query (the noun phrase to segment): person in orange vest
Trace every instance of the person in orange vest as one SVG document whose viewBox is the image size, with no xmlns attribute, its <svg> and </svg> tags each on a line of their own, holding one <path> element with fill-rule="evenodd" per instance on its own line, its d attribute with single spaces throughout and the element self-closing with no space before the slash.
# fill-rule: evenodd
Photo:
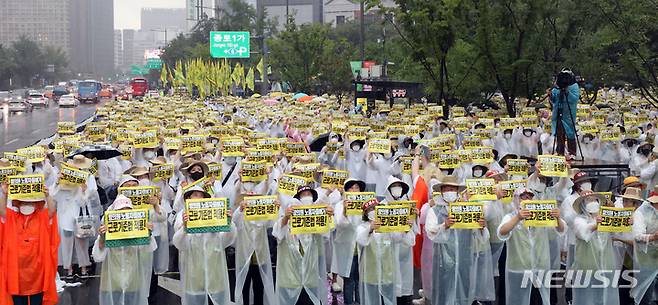
<svg viewBox="0 0 658 305">
<path fill-rule="evenodd" d="M 59 237 L 56 213 L 56 204 L 50 196 L 48 190 L 44 188 L 45 198 L 38 200 L 12 200 L 10 207 L 7 207 L 7 184 L 3 184 L 0 190 L 0 271 L 0 305 L 10 304 L 19 305 L 55 305 L 58 300 L 56 284 L 56 277 L 58 258 Z"/>
</svg>

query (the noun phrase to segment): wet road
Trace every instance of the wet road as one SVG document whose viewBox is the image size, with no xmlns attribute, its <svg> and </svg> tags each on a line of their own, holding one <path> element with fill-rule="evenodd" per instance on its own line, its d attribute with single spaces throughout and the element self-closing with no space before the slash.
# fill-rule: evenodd
<svg viewBox="0 0 658 305">
<path fill-rule="evenodd" d="M 96 104 L 82 104 L 77 107 L 71 108 L 59 108 L 56 104 L 51 102 L 50 108 L 34 108 L 33 112 L 22 113 L 22 112 L 10 114 L 6 105 L 0 105 L 0 108 L 3 113 L 3 119 L 0 123 L 0 152 L 10 151 L 14 151 L 19 148 L 29 146 L 41 139 L 46 138 L 52 135 L 56 132 L 56 126 L 58 121 L 75 121 L 79 123 L 93 115 L 97 107 L 104 103 Z"/>
</svg>

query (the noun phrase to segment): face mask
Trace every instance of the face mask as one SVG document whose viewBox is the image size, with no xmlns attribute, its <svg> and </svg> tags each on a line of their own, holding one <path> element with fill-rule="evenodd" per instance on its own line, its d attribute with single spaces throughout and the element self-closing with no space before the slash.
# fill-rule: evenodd
<svg viewBox="0 0 658 305">
<path fill-rule="evenodd" d="M 255 188 L 255 183 L 251 182 L 244 182 L 243 185 L 244 190 L 247 192 L 253 192 L 254 186 Z"/>
<path fill-rule="evenodd" d="M 150 183 L 149 179 L 139 179 L 139 185 L 142 186 L 149 186 L 150 184 Z"/>
<path fill-rule="evenodd" d="M 511 139 L 512 135 L 511 133 L 504 133 L 504 138 L 508 140 Z"/>
<path fill-rule="evenodd" d="M 156 157 L 156 153 L 152 151 L 146 151 L 148 152 L 144 152 L 144 158 L 149 160 L 154 158 Z"/>
<path fill-rule="evenodd" d="M 225 156 L 224 161 L 227 165 L 232 166 L 235 164 L 236 164 L 236 157 L 226 157 Z"/>
<path fill-rule="evenodd" d="M 650 152 L 651 154 L 651 150 L 649 149 L 643 149 L 639 151 L 641 152 L 640 153 L 645 156 L 645 157 L 649 155 Z"/>
<path fill-rule="evenodd" d="M 545 191 L 546 187 L 546 186 L 545 182 L 540 182 L 535 185 L 533 190 L 538 193 L 543 193 Z"/>
<path fill-rule="evenodd" d="M 333 137 L 329 140 L 331 141 L 329 142 L 336 143 L 338 142 L 338 138 Z"/>
<path fill-rule="evenodd" d="M 634 144 L 633 142 L 629 141 L 627 141 L 626 144 L 627 147 L 630 148 L 634 146 L 633 144 Z"/>
<path fill-rule="evenodd" d="M 30 215 L 34 213 L 36 208 L 35 207 L 34 205 L 26 205 L 24 204 L 19 207 L 19 212 L 24 215 Z"/>
<path fill-rule="evenodd" d="M 473 176 L 477 178 L 479 178 L 483 176 L 483 170 L 479 169 L 475 169 L 474 171 L 473 169 Z"/>
<path fill-rule="evenodd" d="M 299 199 L 302 204 L 307 205 L 313 204 L 313 197 L 311 196 L 304 196 L 306 197 L 302 197 Z"/>
<path fill-rule="evenodd" d="M 390 188 L 390 192 L 393 197 L 398 198 L 402 196 L 402 191 L 403 191 L 402 187 L 398 186 L 394 186 Z"/>
<path fill-rule="evenodd" d="M 371 220 L 371 221 L 375 219 L 375 213 L 373 209 L 371 212 L 370 210 L 367 214 L 368 219 Z"/>
<path fill-rule="evenodd" d="M 584 138 L 583 140 L 583 144 L 589 144 L 591 141 L 591 139 L 589 138 Z"/>
<path fill-rule="evenodd" d="M 523 131 L 524 136 L 528 137 L 532 136 L 533 132 L 531 131 Z"/>
<path fill-rule="evenodd" d="M 440 194 L 435 196 L 434 195 L 433 199 L 436 204 L 439 204 L 440 203 L 442 199 L 442 195 Z"/>
<path fill-rule="evenodd" d="M 358 152 L 361 148 L 361 146 L 359 145 L 352 145 L 351 149 L 356 152 Z"/>
<path fill-rule="evenodd" d="M 204 176 L 203 172 L 193 172 L 195 173 L 190 173 L 190 177 L 195 181 L 202 179 Z"/>
<path fill-rule="evenodd" d="M 588 182 L 584 182 L 586 183 L 582 183 L 580 186 L 581 191 L 591 191 L 592 189 L 592 184 Z"/>
<path fill-rule="evenodd" d="M 458 197 L 457 192 L 446 192 L 442 194 L 443 200 L 446 202 L 451 203 L 456 201 Z"/>
<path fill-rule="evenodd" d="M 592 201 L 594 202 L 590 202 L 586 203 L 585 207 L 585 211 L 591 214 L 595 214 L 599 212 L 600 206 L 599 202 L 597 201 Z"/>
</svg>

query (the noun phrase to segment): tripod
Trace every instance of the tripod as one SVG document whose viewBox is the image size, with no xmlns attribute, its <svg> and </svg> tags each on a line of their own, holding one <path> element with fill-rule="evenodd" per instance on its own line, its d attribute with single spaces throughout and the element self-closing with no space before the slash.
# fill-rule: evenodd
<svg viewBox="0 0 658 305">
<path fill-rule="evenodd" d="M 571 126 L 573 129 L 575 135 L 575 139 L 576 145 L 580 154 L 581 159 L 578 161 L 584 161 L 584 156 L 582 152 L 582 148 L 580 142 L 580 141 L 576 127 L 575 120 L 572 114 L 572 110 L 570 105 L 568 101 L 568 95 L 567 88 L 560 88 L 560 97 L 562 97 L 558 99 L 558 107 L 560 106 L 559 103 L 566 103 L 569 115 Z M 561 108 L 558 108 L 558 116 L 557 121 L 556 119 L 557 124 L 563 124 L 562 121 L 563 114 Z M 556 147 L 557 143 L 557 126 L 555 126 L 556 130 L 556 138 L 554 141 L 553 150 L 553 154 L 555 154 Z M 565 138 L 566 136 L 566 129 L 565 131 Z M 561 127 L 564 129 L 564 126 Z"/>
</svg>

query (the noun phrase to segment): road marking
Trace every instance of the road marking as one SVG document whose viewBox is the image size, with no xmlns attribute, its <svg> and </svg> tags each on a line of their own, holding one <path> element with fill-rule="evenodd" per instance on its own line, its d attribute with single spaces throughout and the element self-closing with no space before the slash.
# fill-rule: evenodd
<svg viewBox="0 0 658 305">
<path fill-rule="evenodd" d="M 14 139 L 10 141 L 5 143 L 5 145 L 9 145 L 18 141 L 18 139 Z"/>
</svg>

